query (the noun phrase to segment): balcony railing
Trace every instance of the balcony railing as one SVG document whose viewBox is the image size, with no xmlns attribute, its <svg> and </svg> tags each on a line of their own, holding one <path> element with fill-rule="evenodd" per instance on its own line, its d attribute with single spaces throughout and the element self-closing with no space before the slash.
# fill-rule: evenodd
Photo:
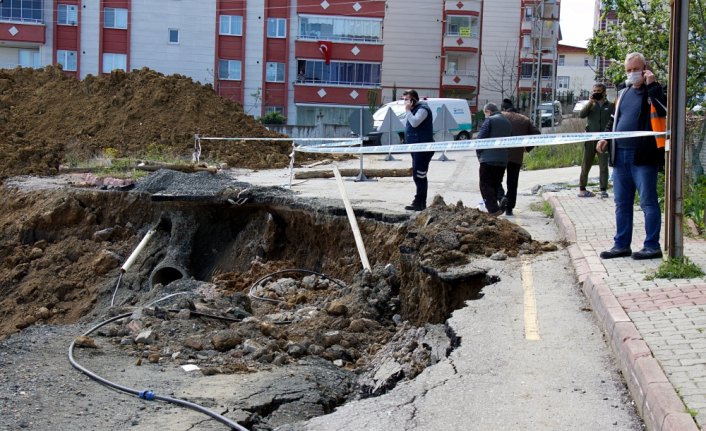
<svg viewBox="0 0 706 431">
<path fill-rule="evenodd" d="M 349 87 L 368 87 L 379 88 L 381 84 L 378 82 L 353 81 L 343 80 L 322 80 L 317 78 L 299 77 L 295 80 L 295 84 L 308 85 L 328 86 Z"/>
<path fill-rule="evenodd" d="M 478 82 L 478 78 L 477 71 L 469 70 L 464 70 L 448 71 L 448 70 L 443 73 L 442 78 L 442 85 L 447 86 L 469 86 L 476 87 Z"/>
</svg>

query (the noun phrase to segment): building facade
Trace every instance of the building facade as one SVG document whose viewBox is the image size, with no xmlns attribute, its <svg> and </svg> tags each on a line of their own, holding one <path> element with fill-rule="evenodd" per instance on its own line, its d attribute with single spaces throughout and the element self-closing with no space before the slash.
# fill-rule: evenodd
<svg viewBox="0 0 706 431">
<path fill-rule="evenodd" d="M 596 74 L 595 65 L 596 63 L 593 57 L 589 55 L 586 48 L 560 44 L 558 46 L 557 82 L 556 86 L 558 94 L 565 95 L 569 93 L 573 94 L 573 101 L 588 98 L 593 86 L 596 82 L 595 78 Z"/>
<path fill-rule="evenodd" d="M 61 65 L 65 73 L 80 79 L 121 69 L 127 71 L 146 67 L 165 74 L 182 74 L 204 84 L 211 84 L 217 93 L 242 104 L 245 112 L 258 117 L 275 111 L 287 117 L 289 124 L 347 124 L 351 113 L 363 107 L 375 107 L 401 96 L 403 89 L 414 88 L 426 97 L 453 97 L 466 99 L 474 113 L 485 100 L 499 102 L 502 98 L 539 88 L 546 93 L 546 78 L 555 80 L 556 42 L 558 35 L 558 0 L 159 0 L 3 0 L 0 4 L 0 63 L 1 67 Z M 507 68 L 498 91 L 498 67 Z M 539 87 L 530 71 L 542 70 Z M 531 18 L 541 17 L 541 29 Z M 537 68 L 537 53 L 541 53 L 541 68 Z"/>
</svg>

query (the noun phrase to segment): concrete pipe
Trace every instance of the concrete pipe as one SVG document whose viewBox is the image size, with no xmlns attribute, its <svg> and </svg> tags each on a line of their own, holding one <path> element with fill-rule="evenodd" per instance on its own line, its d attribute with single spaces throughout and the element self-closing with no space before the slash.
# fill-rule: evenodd
<svg viewBox="0 0 706 431">
<path fill-rule="evenodd" d="M 171 213 L 168 217 L 171 225 L 170 237 L 165 256 L 159 264 L 155 267 L 150 276 L 150 288 L 153 288 L 156 284 L 160 284 L 164 286 L 174 281 L 189 277 L 189 270 L 188 272 L 193 245 L 193 239 L 198 226 L 194 216 L 180 211 Z"/>
</svg>

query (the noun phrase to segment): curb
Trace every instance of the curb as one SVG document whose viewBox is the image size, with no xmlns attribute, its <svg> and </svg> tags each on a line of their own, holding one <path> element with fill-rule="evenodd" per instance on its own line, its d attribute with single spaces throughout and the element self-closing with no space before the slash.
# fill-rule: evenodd
<svg viewBox="0 0 706 431">
<path fill-rule="evenodd" d="M 578 245 L 574 225 L 555 194 L 551 193 L 545 197 L 554 210 L 554 218 L 561 236 L 572 244 L 568 248 L 571 261 L 582 289 L 592 307 L 595 315 L 617 360 L 639 413 L 649 431 L 699 431 L 698 427 L 670 382 L 636 327 L 599 273 L 592 271 L 585 256 Z"/>
</svg>

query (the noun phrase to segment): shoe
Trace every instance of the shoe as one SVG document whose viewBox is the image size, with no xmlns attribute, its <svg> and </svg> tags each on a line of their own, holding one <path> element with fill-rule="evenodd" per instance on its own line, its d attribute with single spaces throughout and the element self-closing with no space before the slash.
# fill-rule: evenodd
<svg viewBox="0 0 706 431">
<path fill-rule="evenodd" d="M 503 196 L 500 200 L 499 203 L 499 207 L 501 211 L 505 211 L 506 207 L 507 209 L 508 201 L 507 197 Z"/>
<path fill-rule="evenodd" d="M 604 199 L 609 197 L 608 193 L 606 192 L 608 191 L 602 190 L 600 193 L 600 198 Z"/>
<path fill-rule="evenodd" d="M 425 209 L 427 205 L 414 202 L 410 205 L 408 205 L 404 207 L 405 210 L 414 211 L 421 211 Z"/>
<path fill-rule="evenodd" d="M 632 253 L 632 258 L 636 260 L 652 259 L 657 258 L 662 258 L 663 254 L 661 250 L 659 249 L 643 248 L 642 250 Z"/>
<path fill-rule="evenodd" d="M 578 193 L 578 197 L 593 197 L 596 195 L 592 192 L 587 190 L 582 190 Z"/>
<path fill-rule="evenodd" d="M 631 249 L 627 248 L 621 249 L 614 247 L 609 250 L 600 253 L 600 258 L 605 259 L 609 259 L 621 257 L 627 257 L 633 255 Z"/>
<path fill-rule="evenodd" d="M 514 214 L 513 215 L 513 210 L 511 208 L 507 208 L 505 211 L 505 215 L 508 216 L 513 216 Z"/>
<path fill-rule="evenodd" d="M 488 214 L 491 216 L 492 217 L 497 217 L 503 214 L 504 211 L 500 209 L 496 211 Z"/>
</svg>

